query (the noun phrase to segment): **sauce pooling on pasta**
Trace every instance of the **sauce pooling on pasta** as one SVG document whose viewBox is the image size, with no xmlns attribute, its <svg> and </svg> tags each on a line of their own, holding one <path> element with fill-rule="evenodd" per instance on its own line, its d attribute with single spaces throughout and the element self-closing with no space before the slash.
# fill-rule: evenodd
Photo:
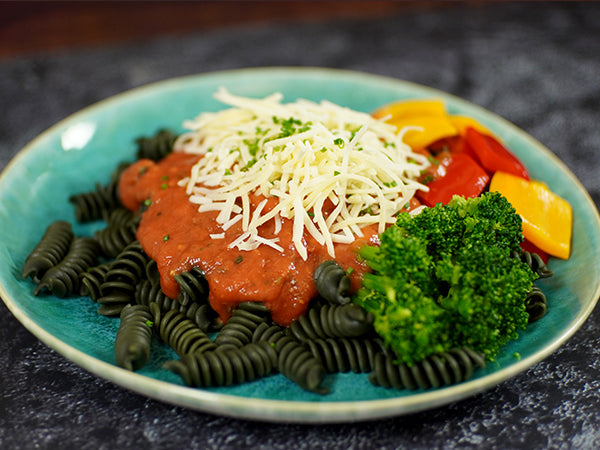
<svg viewBox="0 0 600 450">
<path fill-rule="evenodd" d="M 303 234 L 309 258 L 303 259 L 295 249 L 292 237 L 293 221 L 283 218 L 277 236 L 283 252 L 265 245 L 250 251 L 242 251 L 228 245 L 242 233 L 240 222 L 225 230 L 223 239 L 213 239 L 211 235 L 224 233 L 217 221 L 218 211 L 198 212 L 198 206 L 190 202 L 184 187 L 178 186 L 178 181 L 185 177 L 201 156 L 176 151 L 157 163 L 150 160 L 140 160 L 130 166 L 121 176 L 119 190 L 123 204 L 134 212 L 146 204 L 136 236 L 146 253 L 157 263 L 161 277 L 161 288 L 171 298 L 178 296 L 179 288 L 174 278 L 175 274 L 198 267 L 203 271 L 209 286 L 209 303 L 225 322 L 238 303 L 249 301 L 263 302 L 270 309 L 273 320 L 284 327 L 306 312 L 310 299 L 318 295 L 312 275 L 321 263 L 331 258 L 325 247 L 317 242 L 307 233 Z M 367 271 L 366 265 L 357 260 L 356 250 L 364 244 L 377 242 L 377 225 L 363 228 L 364 236 L 349 244 L 335 244 L 335 259 L 344 269 L 350 269 L 353 289 L 357 289 L 363 274 Z M 274 223 L 270 221 L 261 226 L 261 235 L 267 238 L 275 236 Z M 256 207 L 265 197 L 251 195 L 251 207 Z M 273 197 L 267 199 L 266 208 L 272 208 L 278 200 Z"/>
</svg>

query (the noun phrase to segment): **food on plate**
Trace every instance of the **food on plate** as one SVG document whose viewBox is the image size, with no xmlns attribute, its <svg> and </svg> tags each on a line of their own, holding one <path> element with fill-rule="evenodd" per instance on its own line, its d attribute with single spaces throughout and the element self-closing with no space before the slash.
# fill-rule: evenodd
<svg viewBox="0 0 600 450">
<path fill-rule="evenodd" d="M 568 258 L 568 252 L 557 251 L 545 241 L 523 233 L 526 220 L 536 226 L 547 219 L 547 210 L 534 214 L 521 213 L 519 202 L 503 192 L 510 183 L 504 173 L 537 187 L 522 163 L 486 127 L 469 117 L 447 114 L 444 103 L 434 99 L 399 101 L 384 106 L 371 115 L 324 101 L 283 103 L 280 93 L 260 99 L 239 97 L 221 88 L 214 96 L 228 107 L 218 112 L 205 112 L 183 124 L 187 131 L 179 134 L 166 130 L 138 139 L 137 159 L 118 164 L 108 185 L 71 196 L 77 221 L 105 223 L 93 236 L 75 236 L 68 221 L 54 222 L 24 263 L 23 276 L 33 279 L 35 295 L 84 296 L 98 303 L 99 314 L 121 318 L 115 341 L 115 362 L 127 370 L 144 370 L 155 338 L 172 348 L 176 358 L 164 365 L 190 386 L 213 387 L 236 384 L 279 373 L 308 391 L 325 394 L 324 377 L 337 372 L 369 373 L 372 384 L 392 388 L 424 389 L 462 382 L 496 356 L 503 345 L 547 311 L 546 297 L 533 281 L 553 274 L 546 264 L 549 255 Z M 560 236 L 561 245 L 570 240 L 570 234 Z"/>
</svg>

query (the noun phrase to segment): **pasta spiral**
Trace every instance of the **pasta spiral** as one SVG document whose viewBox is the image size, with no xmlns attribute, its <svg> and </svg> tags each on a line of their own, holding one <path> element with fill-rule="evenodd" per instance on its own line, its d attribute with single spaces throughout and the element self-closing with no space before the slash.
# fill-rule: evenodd
<svg viewBox="0 0 600 450">
<path fill-rule="evenodd" d="M 178 309 L 180 305 L 177 301 L 170 298 L 160 289 L 160 285 L 155 284 L 146 278 L 138 282 L 135 289 L 134 297 L 135 303 L 149 306 L 153 303 L 157 303 L 163 311 L 167 311 L 171 309 Z"/>
<path fill-rule="evenodd" d="M 371 372 L 375 365 L 375 358 L 377 354 L 385 351 L 384 346 L 380 339 L 374 339 L 356 338 L 352 339 L 342 338 L 337 339 L 332 338 L 308 340 L 306 344 L 313 355 L 321 361 L 328 373 L 343 373 L 351 371 L 355 373 L 364 373 Z"/>
<path fill-rule="evenodd" d="M 323 394 L 327 393 L 329 389 L 322 387 L 326 371 L 319 357 L 315 356 L 307 347 L 292 336 L 285 334 L 282 328 L 275 324 L 264 322 L 258 325 L 254 331 L 252 342 L 264 342 L 276 349 L 278 357 L 277 364 L 279 372 L 287 378 L 307 391 Z"/>
<path fill-rule="evenodd" d="M 197 387 L 210 387 L 227 386 L 252 381 L 269 375 L 276 372 L 277 356 L 272 346 L 266 342 L 248 343 L 242 348 L 230 348 L 225 351 L 199 352 L 185 354 L 178 360 L 168 361 L 163 367 L 179 375 L 186 385 Z"/>
<path fill-rule="evenodd" d="M 136 239 L 136 234 L 139 220 L 139 216 L 124 208 L 117 208 L 112 211 L 108 217 L 107 221 L 107 225 L 104 229 L 97 231 L 94 235 L 94 239 L 98 242 L 104 256 L 111 258 L 117 257 L 124 248 Z"/>
<path fill-rule="evenodd" d="M 280 372 L 289 379 L 307 391 L 323 394 L 328 392 L 327 388 L 322 387 L 322 383 L 326 374 L 326 370 L 320 360 L 315 357 L 310 350 L 305 347 L 305 345 L 289 335 L 283 335 L 274 343 L 278 356 L 278 367 Z"/>
<path fill-rule="evenodd" d="M 320 306 L 311 306 L 305 315 L 303 315 L 289 325 L 289 332 L 300 341 L 305 341 L 330 337 L 345 337 L 349 338 L 362 336 L 372 331 L 374 318 L 372 314 L 367 312 L 361 307 L 353 303 L 341 305 L 331 305 L 327 304 Z"/>
<path fill-rule="evenodd" d="M 185 271 L 175 275 L 174 277 L 180 288 L 180 292 L 178 299 L 181 304 L 186 305 L 190 302 L 197 302 L 199 303 L 206 302 L 208 298 L 208 284 L 201 269 L 197 267 L 192 267 L 190 271 Z"/>
<path fill-rule="evenodd" d="M 387 355 L 380 353 L 376 354 L 374 369 L 369 378 L 372 384 L 390 388 L 415 390 L 419 389 L 437 388 L 465 381 L 471 378 L 475 369 L 485 367 L 485 360 L 484 356 L 466 347 L 449 350 L 438 355 L 432 355 L 410 366 L 406 364 L 394 364 L 394 355 Z"/>
<path fill-rule="evenodd" d="M 275 343 L 285 335 L 281 327 L 271 322 L 271 323 L 266 321 L 258 324 L 253 333 L 252 338 L 252 342 L 266 341 L 270 344 L 277 344 Z"/>
<path fill-rule="evenodd" d="M 269 311 L 267 307 L 260 303 L 254 302 L 244 302 L 239 304 L 215 338 L 215 342 L 219 347 L 219 351 L 231 348 L 239 348 L 251 342 L 255 330 L 259 324 L 266 321 L 269 316 Z"/>
<path fill-rule="evenodd" d="M 120 324 L 116 336 L 114 346 L 116 364 L 130 371 L 135 371 L 140 369 L 149 361 L 152 332 L 152 316 L 148 307 L 141 305 L 126 305 L 122 310 L 120 314 Z"/>
<path fill-rule="evenodd" d="M 346 304 L 350 302 L 350 298 L 348 294 L 350 287 L 350 280 L 346 272 L 333 260 L 328 260 L 319 265 L 315 271 L 313 278 L 318 292 L 326 300 L 332 304 Z"/>
<path fill-rule="evenodd" d="M 97 183 L 95 189 L 91 191 L 77 194 L 70 196 L 69 200 L 72 204 L 74 208 L 76 220 L 81 223 L 94 221 L 107 218 L 111 211 L 121 206 L 121 201 L 118 192 L 118 186 L 120 175 L 125 168 L 130 164 L 127 163 L 121 163 L 111 176 L 109 183 L 104 186 Z"/>
<path fill-rule="evenodd" d="M 57 297 L 65 297 L 70 295 L 79 291 L 80 281 L 80 275 L 89 268 L 97 264 L 98 256 L 98 249 L 97 244 L 93 239 L 85 237 L 77 237 L 72 241 L 67 253 L 60 262 L 46 271 L 42 277 L 34 291 L 34 295 L 39 295 L 42 291 L 47 290 Z"/>
<path fill-rule="evenodd" d="M 157 303 L 150 303 L 150 309 L 154 322 L 154 326 L 162 340 L 170 346 L 180 357 L 186 354 L 211 351 L 215 350 L 217 346 L 195 323 L 178 310 L 172 309 L 164 313 Z"/>
<path fill-rule="evenodd" d="M 38 282 L 47 270 L 56 265 L 64 258 L 67 253 L 74 238 L 74 234 L 70 223 L 65 221 L 56 221 L 49 225 L 41 239 L 26 259 L 23 267 L 22 274 L 23 278 L 30 277 Z"/>
<path fill-rule="evenodd" d="M 519 254 L 518 252 L 512 252 L 512 256 L 519 259 L 527 264 L 533 272 L 537 274 L 539 278 L 547 278 L 553 276 L 554 272 L 551 270 L 537 253 L 532 253 L 528 251 L 523 251 Z"/>
<path fill-rule="evenodd" d="M 105 279 L 106 274 L 109 270 L 111 265 L 110 263 L 105 263 L 89 268 L 86 271 L 80 274 L 80 283 L 79 294 L 90 298 L 96 302 L 101 295 L 101 286 Z"/>
<path fill-rule="evenodd" d="M 137 153 L 136 155 L 137 159 L 150 159 L 154 161 L 158 161 L 163 158 L 172 151 L 175 140 L 177 136 L 170 130 L 162 129 L 157 132 L 154 136 L 148 137 L 141 137 L 136 140 L 137 148 Z"/>
<path fill-rule="evenodd" d="M 170 310 L 176 310 L 183 313 L 187 318 L 191 320 L 204 332 L 213 331 L 217 329 L 215 322 L 217 315 L 207 304 L 200 304 L 193 302 L 186 305 L 182 305 L 176 300 L 172 299 L 162 292 L 159 284 L 155 284 L 147 279 L 143 279 L 137 285 L 134 294 L 134 299 L 136 304 L 143 304 L 149 306 L 155 302 L 164 313 Z"/>
<path fill-rule="evenodd" d="M 106 273 L 104 282 L 101 285 L 101 295 L 97 300 L 101 305 L 98 310 L 99 314 L 111 316 L 119 314 L 125 305 L 134 301 L 136 285 L 139 281 L 145 277 L 145 270 L 149 257 L 145 254 L 138 241 L 134 241 L 125 248 L 118 256 L 111 265 L 110 270 Z"/>
<path fill-rule="evenodd" d="M 547 311 L 547 303 L 545 295 L 540 288 L 534 285 L 531 290 L 527 295 L 525 301 L 526 312 L 529 314 L 529 323 L 536 321 L 543 317 Z"/>
<path fill-rule="evenodd" d="M 146 277 L 152 284 L 156 285 L 160 285 L 160 275 L 156 261 L 149 259 L 147 264 L 146 267 Z"/>
</svg>

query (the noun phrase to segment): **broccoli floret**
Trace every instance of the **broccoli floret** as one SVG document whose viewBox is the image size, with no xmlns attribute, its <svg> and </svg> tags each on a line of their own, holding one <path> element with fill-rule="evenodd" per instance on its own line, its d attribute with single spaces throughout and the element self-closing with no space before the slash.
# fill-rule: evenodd
<svg viewBox="0 0 600 450">
<path fill-rule="evenodd" d="M 535 276 L 531 270 L 517 258 L 510 257 L 505 251 L 497 247 L 480 247 L 467 250 L 461 250 L 453 258 L 445 257 L 435 266 L 438 279 L 446 283 L 448 287 L 447 294 L 439 297 L 440 306 L 450 313 L 452 318 L 456 318 L 454 332 L 462 345 L 466 345 L 481 352 L 491 360 L 508 340 L 517 338 L 519 329 L 524 329 L 528 322 L 528 315 L 525 309 L 524 299 L 531 288 Z"/>
<path fill-rule="evenodd" d="M 466 199 L 460 196 L 454 196 L 448 205 L 438 204 L 432 208 L 425 209 L 422 214 L 415 216 L 405 213 L 398 215 L 396 225 L 405 230 L 406 234 L 427 240 L 429 254 L 438 255 L 446 253 L 454 253 L 460 248 L 476 246 L 493 246 L 518 251 L 522 240 L 522 220 L 508 200 L 497 192 L 488 192 L 479 197 Z"/>
<path fill-rule="evenodd" d="M 426 357 L 452 348 L 466 345 L 492 359 L 508 340 L 516 338 L 519 329 L 524 329 L 528 322 L 528 315 L 525 309 L 525 298 L 536 276 L 526 264 L 510 255 L 512 251 L 519 250 L 522 237 L 521 219 L 507 200 L 498 193 L 485 193 L 481 197 L 470 199 L 456 197 L 448 204 L 425 209 L 419 215 L 400 213 L 395 224 L 380 235 L 380 246 L 364 246 L 358 251 L 373 271 L 364 276 L 362 286 L 352 300 L 375 315 L 375 329 L 389 347 L 397 353 L 399 363 L 413 363 Z"/>
</svg>

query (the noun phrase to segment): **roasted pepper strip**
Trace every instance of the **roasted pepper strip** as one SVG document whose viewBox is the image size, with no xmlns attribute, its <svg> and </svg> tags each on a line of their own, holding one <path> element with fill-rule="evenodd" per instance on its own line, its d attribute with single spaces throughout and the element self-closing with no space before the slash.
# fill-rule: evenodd
<svg viewBox="0 0 600 450">
<path fill-rule="evenodd" d="M 529 180 L 528 172 L 524 165 L 503 145 L 497 139 L 490 135 L 486 135 L 481 133 L 472 127 L 467 127 L 465 133 L 465 139 L 467 144 L 481 166 L 490 174 L 500 171 L 506 172 L 523 178 Z"/>
<path fill-rule="evenodd" d="M 540 249 L 553 256 L 564 259 L 568 259 L 570 255 L 573 217 L 572 208 L 568 202 L 552 192 L 545 183 L 538 181 L 529 181 L 517 176 L 504 172 L 499 171 L 493 175 L 490 185 L 490 191 L 496 191 L 505 196 L 514 207 L 523 220 L 523 234 L 525 238 Z"/>
<path fill-rule="evenodd" d="M 421 202 L 428 206 L 433 206 L 438 203 L 446 204 L 451 200 L 454 195 L 460 195 L 466 198 L 475 197 L 479 196 L 487 185 L 489 180 L 488 174 L 468 155 L 464 153 L 451 154 L 450 152 L 444 151 L 435 157 L 429 169 L 420 180 L 429 187 L 429 192 L 418 191 L 416 195 Z"/>
</svg>

